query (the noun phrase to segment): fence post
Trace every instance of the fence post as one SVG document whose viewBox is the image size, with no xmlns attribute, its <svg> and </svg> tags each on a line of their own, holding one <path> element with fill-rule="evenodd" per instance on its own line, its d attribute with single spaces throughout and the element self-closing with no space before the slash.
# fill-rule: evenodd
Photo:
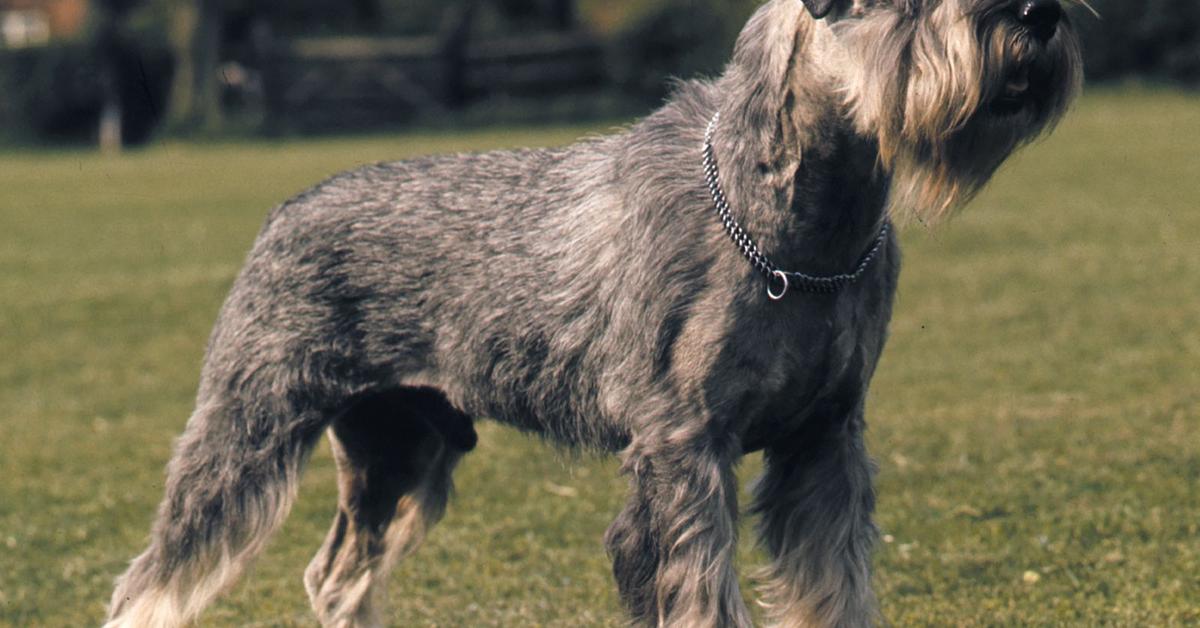
<svg viewBox="0 0 1200 628">
<path fill-rule="evenodd" d="M 471 29 L 479 4 L 478 0 L 463 0 L 450 7 L 443 22 L 443 27 L 439 37 L 439 55 L 442 74 L 442 99 L 447 108 L 456 108 L 465 103 L 468 97 L 466 86 L 467 50 L 471 36 Z"/>
</svg>

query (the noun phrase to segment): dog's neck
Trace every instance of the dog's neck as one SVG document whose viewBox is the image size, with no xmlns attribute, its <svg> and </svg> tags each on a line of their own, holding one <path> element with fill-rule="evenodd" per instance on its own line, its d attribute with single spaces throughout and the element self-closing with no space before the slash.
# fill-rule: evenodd
<svg viewBox="0 0 1200 628">
<path fill-rule="evenodd" d="M 716 87 L 719 94 L 749 94 L 742 99 L 727 99 L 721 104 L 722 126 L 714 138 L 714 147 L 731 198 L 750 200 L 746 207 L 733 207 L 743 225 L 779 267 L 813 273 L 840 273 L 852 266 L 877 236 L 885 212 L 889 181 L 879 167 L 878 145 L 857 133 L 848 119 L 844 102 L 837 96 L 836 47 L 826 27 L 811 20 L 798 1 L 775 1 L 758 12 L 739 39 L 733 62 Z"/>
</svg>

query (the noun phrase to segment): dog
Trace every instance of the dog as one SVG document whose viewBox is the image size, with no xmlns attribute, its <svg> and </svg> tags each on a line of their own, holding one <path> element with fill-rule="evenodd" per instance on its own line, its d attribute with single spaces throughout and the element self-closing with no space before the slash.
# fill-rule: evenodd
<svg viewBox="0 0 1200 628">
<path fill-rule="evenodd" d="M 746 453 L 763 451 L 765 469 L 750 507 L 769 561 L 761 592 L 770 620 L 784 626 L 864 626 L 880 621 L 871 583 L 873 468 L 864 446 L 864 398 L 886 339 L 901 258 L 893 223 L 935 223 L 966 203 L 1014 150 L 1054 127 L 1082 83 L 1077 39 L 1058 0 L 770 0 L 749 20 L 721 77 L 684 83 L 661 109 L 622 132 L 561 148 L 436 157 L 370 166 L 337 176 L 272 210 L 232 289 L 209 341 L 194 412 L 176 446 L 149 547 L 117 582 L 107 626 L 174 626 L 190 621 L 239 574 L 288 514 L 307 455 L 328 432 L 339 475 L 339 508 L 332 529 L 303 578 L 315 612 L 325 626 L 368 626 L 382 623 L 376 595 L 395 561 L 413 552 L 447 507 L 455 464 L 476 445 L 475 421 L 486 416 L 568 447 L 619 454 L 631 487 L 628 502 L 604 536 L 620 597 L 635 625 L 748 627 L 751 623 L 734 567 L 739 509 L 734 465 Z"/>
</svg>

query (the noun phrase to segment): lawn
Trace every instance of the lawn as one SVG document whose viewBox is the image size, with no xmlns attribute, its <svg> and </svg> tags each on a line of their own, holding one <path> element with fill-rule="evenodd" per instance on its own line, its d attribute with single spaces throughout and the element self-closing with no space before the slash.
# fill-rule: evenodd
<svg viewBox="0 0 1200 628">
<path fill-rule="evenodd" d="M 907 262 L 890 343 L 870 403 L 872 449 L 880 463 L 878 520 L 886 536 L 877 553 L 877 582 L 885 614 L 896 625 L 1183 625 L 1200 623 L 1200 98 L 1167 91 L 1128 90 L 1090 92 L 1057 134 L 1016 158 L 962 217 L 933 232 L 911 227 L 903 234 Z M 203 346 L 218 307 L 267 209 L 326 175 L 360 163 L 426 153 L 556 143 L 605 129 L 581 127 L 298 141 L 161 145 L 112 160 L 84 152 L 0 153 L 0 595 L 0 625 L 88 626 L 100 623 L 113 579 L 144 543 L 173 438 L 188 417 Z M 458 494 L 445 521 L 391 580 L 392 624 L 399 626 L 620 626 L 621 617 L 600 540 L 625 491 L 613 461 L 564 456 L 531 439 L 485 423 L 480 447 L 457 473 Z M 300 574 L 323 537 L 334 507 L 334 472 L 324 444 L 306 474 L 298 506 L 252 574 L 203 617 L 203 626 L 311 626 Z M 748 533 L 743 543 L 743 572 L 759 559 Z M 759 465 L 752 456 L 741 469 L 748 484 Z"/>
</svg>

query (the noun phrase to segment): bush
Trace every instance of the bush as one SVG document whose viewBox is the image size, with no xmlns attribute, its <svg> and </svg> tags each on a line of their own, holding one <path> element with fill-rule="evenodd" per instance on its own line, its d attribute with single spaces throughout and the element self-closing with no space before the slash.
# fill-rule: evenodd
<svg viewBox="0 0 1200 628">
<path fill-rule="evenodd" d="M 1077 11 L 1076 19 L 1082 35 L 1089 79 L 1103 80 L 1137 76 L 1174 81 L 1200 87 L 1200 3 L 1195 0 L 1146 0 L 1139 2 L 1124 0 L 1090 0 L 1101 16 L 1099 20 L 1083 11 Z"/>
<path fill-rule="evenodd" d="M 9 136 L 18 139 L 82 142 L 94 140 L 103 103 L 102 68 L 95 46 L 84 43 L 62 43 L 47 47 L 6 51 L 0 58 L 0 83 L 6 96 L 0 118 Z M 164 43 L 122 41 L 115 48 L 118 70 L 117 85 L 122 103 L 123 140 L 128 144 L 140 144 L 148 140 L 163 118 L 173 72 L 172 57 Z"/>
<path fill-rule="evenodd" d="M 610 56 L 614 79 L 626 93 L 649 103 L 659 102 L 670 92 L 670 80 L 718 75 L 729 57 L 738 32 L 753 8 L 753 4 L 737 0 L 727 0 L 720 2 L 689 0 L 669 0 L 647 14 L 617 36 Z"/>
</svg>

